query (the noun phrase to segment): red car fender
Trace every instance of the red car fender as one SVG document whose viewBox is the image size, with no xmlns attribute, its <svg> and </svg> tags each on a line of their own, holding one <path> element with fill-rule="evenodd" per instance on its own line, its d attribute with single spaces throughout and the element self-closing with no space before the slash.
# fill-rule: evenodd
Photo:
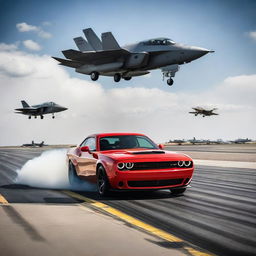
<svg viewBox="0 0 256 256">
<path fill-rule="evenodd" d="M 107 176 L 109 180 L 115 175 L 113 168 L 114 166 L 114 162 L 116 162 L 112 159 L 108 157 L 103 156 L 105 157 L 104 158 L 98 159 L 97 164 L 96 162 L 96 167 L 97 169 L 99 165 L 102 165 L 104 168 Z M 96 173 L 97 175 L 97 171 L 96 169 Z"/>
</svg>

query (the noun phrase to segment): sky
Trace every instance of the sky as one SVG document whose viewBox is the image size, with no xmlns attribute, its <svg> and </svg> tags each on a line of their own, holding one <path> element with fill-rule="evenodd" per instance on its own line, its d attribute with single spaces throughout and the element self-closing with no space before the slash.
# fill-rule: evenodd
<svg viewBox="0 0 256 256">
<path fill-rule="evenodd" d="M 0 145 L 19 145 L 33 140 L 53 144 L 79 143 L 89 134 L 101 132 L 143 132 L 159 143 L 174 139 L 218 139 L 231 140 L 239 138 L 247 138 L 256 139 L 256 18 L 256 1 L 220 1 L 216 0 L 146 1 L 71 1 L 65 0 L 45 1 L 15 0 L 0 1 L 1 6 L 0 13 L 0 98 L 1 130 Z M 149 75 L 115 83 L 111 77 L 100 77 L 97 82 L 92 82 L 89 76 L 78 74 L 71 68 L 60 66 L 51 56 L 63 57 L 61 51 L 67 49 L 77 49 L 72 38 L 83 35 L 82 29 L 92 27 L 99 36 L 103 32 L 111 31 L 121 46 L 127 44 L 155 37 L 168 37 L 179 43 L 207 48 L 216 51 L 192 62 L 180 66 L 180 71 L 176 73 L 173 86 L 169 87 L 162 79 L 161 70 L 155 70 Z M 53 101 L 68 108 L 67 111 L 57 114 L 54 120 L 49 115 L 42 119 L 29 119 L 25 116 L 14 114 L 14 109 L 20 107 L 20 100 L 25 100 L 31 105 L 49 101 Z M 210 117 L 194 116 L 188 113 L 195 105 L 208 108 L 217 107 L 219 115 Z"/>
</svg>

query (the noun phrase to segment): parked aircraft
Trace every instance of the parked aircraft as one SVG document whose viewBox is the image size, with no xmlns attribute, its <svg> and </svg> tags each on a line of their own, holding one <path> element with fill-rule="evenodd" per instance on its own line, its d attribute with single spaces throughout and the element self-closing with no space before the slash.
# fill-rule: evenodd
<svg viewBox="0 0 256 256">
<path fill-rule="evenodd" d="M 52 114 L 52 118 L 55 118 L 54 113 L 64 111 L 68 109 L 53 102 L 48 102 L 36 105 L 31 106 L 30 107 L 26 101 L 23 100 L 21 101 L 23 108 L 14 109 L 17 111 L 21 111 L 19 112 L 14 112 L 20 114 L 28 115 L 28 118 L 31 119 L 31 116 L 34 116 L 34 118 L 37 118 L 37 116 L 40 116 L 42 120 L 43 119 L 45 114 Z"/>
<path fill-rule="evenodd" d="M 239 144 L 244 144 L 248 142 L 251 142 L 253 140 L 246 138 L 247 139 L 242 139 L 240 138 L 233 141 L 229 141 L 232 143 Z"/>
<path fill-rule="evenodd" d="M 167 38 L 156 38 L 139 42 L 137 43 L 120 47 L 118 43 L 110 31 L 101 34 L 101 41 L 90 27 L 83 30 L 84 33 L 87 40 L 82 37 L 73 38 L 79 50 L 79 51 L 71 49 L 62 51 L 62 52 L 66 59 L 56 57 L 52 57 L 62 65 L 74 68 L 76 72 L 88 75 L 90 75 L 92 80 L 96 81 L 100 75 L 105 76 L 113 76 L 115 82 L 119 82 L 122 78 L 129 81 L 132 77 L 146 75 L 152 70 L 160 68 L 163 74 L 163 81 L 166 76 L 167 78 L 167 84 L 171 86 L 174 83 L 172 78 L 179 69 L 179 65 L 185 64 L 201 57 L 210 52 L 214 52 L 214 51 L 203 48 L 192 46 L 186 46 L 175 42 L 171 39 Z"/>
<path fill-rule="evenodd" d="M 217 110 L 217 108 L 214 108 L 210 110 L 207 110 L 201 107 L 196 107 L 192 108 L 192 109 L 196 110 L 192 112 L 188 112 L 195 115 L 196 117 L 199 113 L 199 115 L 203 115 L 203 117 L 208 116 L 215 115 L 219 115 L 219 114 L 212 112 L 215 110 Z"/>
<path fill-rule="evenodd" d="M 45 142 L 43 141 L 40 143 L 35 143 L 32 139 L 32 143 L 24 144 L 23 143 L 22 147 L 40 147 L 47 146 L 43 143 Z"/>
</svg>

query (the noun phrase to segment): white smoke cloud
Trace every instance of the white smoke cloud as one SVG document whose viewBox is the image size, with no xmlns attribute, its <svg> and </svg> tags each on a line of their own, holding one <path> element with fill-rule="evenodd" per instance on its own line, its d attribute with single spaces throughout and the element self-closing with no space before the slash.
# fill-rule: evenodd
<svg viewBox="0 0 256 256">
<path fill-rule="evenodd" d="M 57 64 L 55 60 L 46 55 L 29 54 L 21 51 L 0 51 L 0 80 L 1 96 L 0 107 L 1 121 L 0 126 L 1 132 L 0 145 L 17 145 L 29 142 L 33 139 L 37 141 L 44 141 L 51 144 L 68 143 L 77 144 L 89 134 L 100 132 L 139 132 L 147 134 L 157 142 L 163 142 L 173 138 L 179 138 L 232 139 L 243 137 L 255 138 L 256 122 L 256 101 L 254 100 L 256 79 L 256 75 L 245 75 L 228 78 L 211 90 L 197 93 L 185 92 L 173 93 L 171 87 L 169 93 L 158 88 L 125 87 L 105 90 L 104 85 L 86 80 L 87 76 L 82 79 L 71 77 L 65 69 Z M 25 100 L 30 104 L 37 104 L 47 101 L 53 101 L 69 109 L 56 115 L 56 119 L 52 120 L 50 116 L 46 116 L 43 120 L 28 120 L 26 116 L 14 114 L 12 109 L 20 107 L 20 100 Z M 220 115 L 211 117 L 196 117 L 188 113 L 193 107 L 198 105 L 205 107 L 217 107 Z M 121 85 L 126 82 L 120 81 Z"/>
<path fill-rule="evenodd" d="M 96 191 L 96 185 L 81 180 L 81 183 L 76 184 L 72 186 L 69 184 L 68 175 L 68 168 L 66 160 L 66 149 L 62 149 L 58 150 L 51 150 L 43 152 L 39 157 L 36 157 L 26 162 L 23 167 L 19 170 L 17 170 L 17 177 L 14 183 L 28 185 L 32 187 L 46 188 L 55 189 L 66 189 L 77 190 Z"/>
</svg>

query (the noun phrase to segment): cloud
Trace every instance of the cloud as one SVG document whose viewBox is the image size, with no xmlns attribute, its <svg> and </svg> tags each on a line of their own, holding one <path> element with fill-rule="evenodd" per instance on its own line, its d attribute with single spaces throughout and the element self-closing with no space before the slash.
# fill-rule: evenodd
<svg viewBox="0 0 256 256">
<path fill-rule="evenodd" d="M 12 44 L 0 43 L 0 51 L 10 51 L 17 50 L 18 46 L 18 44 Z"/>
<path fill-rule="evenodd" d="M 41 46 L 37 43 L 32 40 L 25 40 L 24 42 L 23 40 L 23 45 L 28 49 L 33 51 L 37 51 L 41 50 Z"/>
<path fill-rule="evenodd" d="M 24 22 L 22 23 L 20 23 L 16 24 L 16 26 L 19 32 L 24 32 L 35 31 L 39 31 L 39 27 L 38 27 L 31 25 L 28 24 Z"/>
<path fill-rule="evenodd" d="M 64 67 L 59 66 L 55 60 L 46 55 L 31 54 L 20 51 L 1 51 L 0 56 L 0 82 L 1 96 L 0 109 L 1 121 L 0 125 L 1 133 L 0 145 L 19 145 L 34 140 L 52 144 L 67 143 L 78 143 L 88 134 L 100 132 L 139 132 L 147 134 L 157 142 L 164 142 L 170 139 L 179 138 L 232 139 L 243 137 L 255 138 L 256 122 L 256 102 L 252 99 L 255 94 L 256 75 L 248 75 L 229 77 L 210 91 L 206 91 L 198 93 L 165 91 L 157 88 L 125 87 L 106 89 L 98 82 L 87 81 L 87 75 L 82 79 L 71 77 Z M 26 100 L 30 104 L 37 104 L 46 101 L 53 101 L 68 108 L 68 110 L 57 114 L 54 120 L 47 114 L 43 120 L 37 119 L 28 120 L 26 116 L 14 114 L 13 110 L 19 107 L 22 99 Z M 217 107 L 220 115 L 211 117 L 196 117 L 188 113 L 192 106 L 198 105 L 208 107 Z"/>
<path fill-rule="evenodd" d="M 256 31 L 250 31 L 252 32 L 248 32 L 248 36 L 252 39 L 256 41 Z"/>
<path fill-rule="evenodd" d="M 26 22 L 24 22 L 16 24 L 16 26 L 19 32 L 36 32 L 39 37 L 47 39 L 52 37 L 52 36 L 49 32 L 45 32 L 41 27 L 27 24 Z M 47 22 L 49 23 L 44 23 L 44 25 L 48 24 L 48 25 L 51 23 Z"/>
</svg>

